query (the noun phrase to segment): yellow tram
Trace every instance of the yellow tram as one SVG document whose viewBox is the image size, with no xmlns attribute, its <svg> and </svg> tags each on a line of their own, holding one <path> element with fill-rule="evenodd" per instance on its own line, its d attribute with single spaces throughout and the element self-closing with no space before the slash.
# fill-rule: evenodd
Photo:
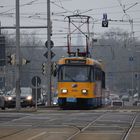
<svg viewBox="0 0 140 140">
<path fill-rule="evenodd" d="M 105 74 L 103 70 L 102 65 L 101 63 L 93 59 L 84 57 L 68 57 L 64 58 L 61 58 L 58 62 L 58 103 L 61 108 L 74 106 L 79 107 L 97 107 L 102 106 L 102 98 L 103 96 L 102 89 L 106 88 L 105 87 Z"/>
</svg>

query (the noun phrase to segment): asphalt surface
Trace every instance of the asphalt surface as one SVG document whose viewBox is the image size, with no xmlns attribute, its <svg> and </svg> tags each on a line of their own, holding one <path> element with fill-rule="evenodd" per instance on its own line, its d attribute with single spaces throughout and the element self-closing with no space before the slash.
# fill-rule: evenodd
<svg viewBox="0 0 140 140">
<path fill-rule="evenodd" d="M 41 109 L 37 111 L 33 110 L 22 110 L 21 112 L 17 112 L 13 110 L 0 111 L 0 140 L 57 140 L 112 140 L 139 140 L 140 136 L 140 115 L 139 108 L 135 109 L 121 109 L 117 108 L 111 109 L 107 109 L 85 110 L 62 110 L 55 108 L 57 109 Z"/>
</svg>

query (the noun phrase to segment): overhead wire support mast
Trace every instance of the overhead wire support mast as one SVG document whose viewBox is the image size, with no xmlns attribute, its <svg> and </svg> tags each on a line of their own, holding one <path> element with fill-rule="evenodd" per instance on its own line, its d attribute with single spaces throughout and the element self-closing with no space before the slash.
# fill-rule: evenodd
<svg viewBox="0 0 140 140">
<path fill-rule="evenodd" d="M 47 42 L 48 50 L 48 54 L 47 67 L 48 65 L 47 74 L 47 106 L 51 106 L 51 26 L 50 11 L 50 0 L 47 0 L 47 28 L 48 26 L 47 31 Z"/>
<path fill-rule="evenodd" d="M 19 29 L 20 25 L 20 13 L 19 4 L 19 0 L 16 0 L 16 110 L 19 111 L 20 109 L 20 64 L 21 66 L 20 57 L 20 27 Z"/>
</svg>

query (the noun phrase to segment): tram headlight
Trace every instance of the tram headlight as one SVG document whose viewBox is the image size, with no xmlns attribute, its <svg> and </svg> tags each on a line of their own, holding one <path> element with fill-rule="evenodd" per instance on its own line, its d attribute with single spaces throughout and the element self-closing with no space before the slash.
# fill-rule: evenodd
<svg viewBox="0 0 140 140">
<path fill-rule="evenodd" d="M 31 100 L 32 98 L 32 96 L 27 96 L 26 98 L 27 100 Z"/>
<path fill-rule="evenodd" d="M 67 89 L 63 89 L 62 88 L 61 93 L 67 93 L 69 91 Z"/>
<path fill-rule="evenodd" d="M 88 95 L 88 90 L 84 89 L 81 90 L 82 94 L 86 95 L 87 93 Z"/>
<path fill-rule="evenodd" d="M 9 100 L 7 101 L 11 101 L 12 99 L 12 97 L 10 95 L 7 99 Z"/>
</svg>

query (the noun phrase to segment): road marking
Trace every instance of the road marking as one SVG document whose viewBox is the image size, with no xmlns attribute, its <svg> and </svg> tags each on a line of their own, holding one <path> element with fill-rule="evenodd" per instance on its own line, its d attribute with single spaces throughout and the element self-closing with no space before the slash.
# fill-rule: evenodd
<svg viewBox="0 0 140 140">
<path fill-rule="evenodd" d="M 30 116 L 26 116 L 24 117 L 23 117 L 11 120 L 13 122 L 22 120 L 28 118 Z"/>
<path fill-rule="evenodd" d="M 47 133 L 45 132 L 41 132 L 43 133 L 40 133 L 32 137 L 27 139 L 28 140 L 32 140 L 45 134 Z"/>
</svg>

